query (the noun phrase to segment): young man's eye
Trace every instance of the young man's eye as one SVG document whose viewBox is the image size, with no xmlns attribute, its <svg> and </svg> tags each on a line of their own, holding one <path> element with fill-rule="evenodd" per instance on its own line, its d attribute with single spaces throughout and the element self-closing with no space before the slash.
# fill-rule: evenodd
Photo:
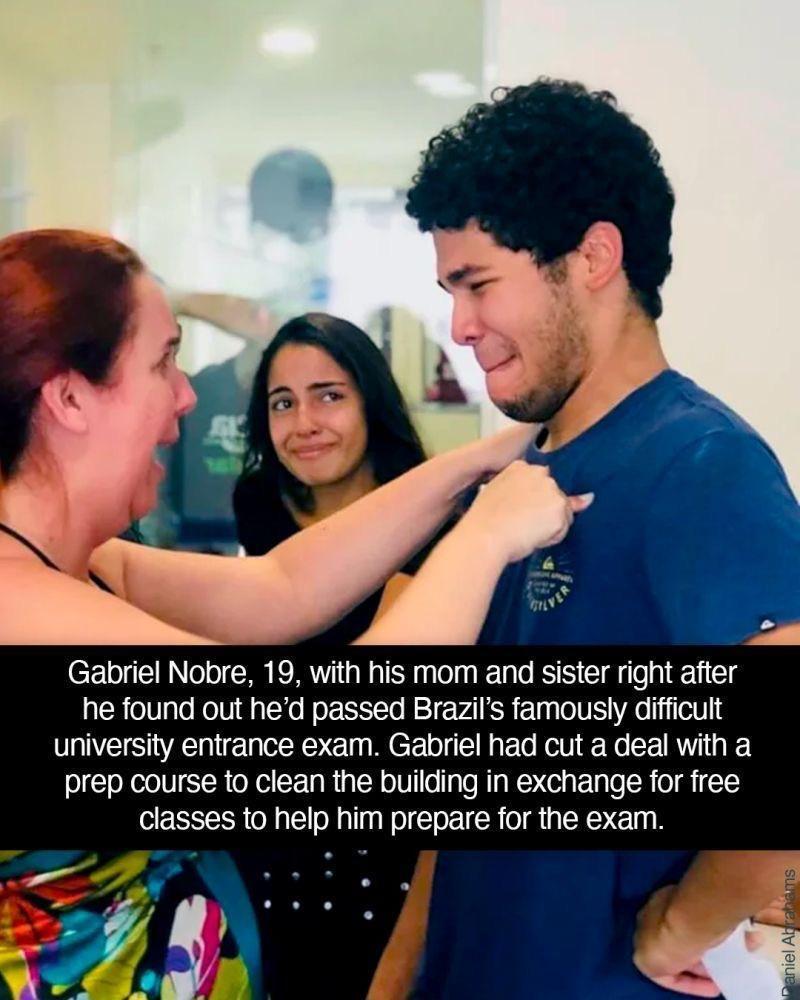
<svg viewBox="0 0 800 1000">
<path fill-rule="evenodd" d="M 473 292 L 478 292 L 486 286 L 491 283 L 491 279 L 487 279 L 482 281 L 481 281 L 470 284 L 470 290 Z"/>
</svg>

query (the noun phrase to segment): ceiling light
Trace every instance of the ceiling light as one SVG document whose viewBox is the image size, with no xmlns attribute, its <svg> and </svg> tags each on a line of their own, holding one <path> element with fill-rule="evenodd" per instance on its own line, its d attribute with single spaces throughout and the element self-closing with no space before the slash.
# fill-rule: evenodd
<svg viewBox="0 0 800 1000">
<path fill-rule="evenodd" d="M 317 41 L 315 37 L 305 30 L 292 28 L 285 28 L 267 32 L 262 35 L 260 41 L 260 46 L 263 52 L 273 55 L 290 56 L 299 56 L 312 54 L 317 49 Z"/>
<path fill-rule="evenodd" d="M 414 83 L 434 96 L 443 97 L 463 97 L 475 94 L 477 89 L 475 85 L 464 78 L 462 74 L 454 71 L 435 70 L 418 73 L 413 78 Z"/>
</svg>

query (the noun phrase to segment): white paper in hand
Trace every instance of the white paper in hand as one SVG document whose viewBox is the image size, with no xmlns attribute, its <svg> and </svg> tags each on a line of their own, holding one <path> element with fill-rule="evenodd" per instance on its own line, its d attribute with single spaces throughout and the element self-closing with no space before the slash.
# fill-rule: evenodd
<svg viewBox="0 0 800 1000">
<path fill-rule="evenodd" d="M 743 922 L 725 941 L 706 952 L 703 961 L 710 975 L 722 991 L 726 1000 L 781 1000 L 782 983 L 777 970 L 769 961 L 748 950 L 745 941 L 745 932 L 751 928 L 750 920 Z"/>
</svg>

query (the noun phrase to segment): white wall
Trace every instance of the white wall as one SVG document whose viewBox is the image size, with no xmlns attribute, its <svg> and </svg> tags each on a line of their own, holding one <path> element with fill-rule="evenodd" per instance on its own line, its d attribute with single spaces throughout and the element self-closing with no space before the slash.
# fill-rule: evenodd
<svg viewBox="0 0 800 1000">
<path fill-rule="evenodd" d="M 800 64 L 796 51 L 800 30 L 800 4 L 792 0 L 656 0 L 489 0 L 488 83 L 509 84 L 528 82 L 542 74 L 580 80 L 594 89 L 608 89 L 653 137 L 677 196 L 673 243 L 674 268 L 664 287 L 664 315 L 659 325 L 670 363 L 721 397 L 751 422 L 775 448 L 796 488 L 800 491 L 800 332 L 797 314 L 800 271 Z"/>
<path fill-rule="evenodd" d="M 25 196 L 14 206 L 21 210 L 12 214 L 15 227 L 41 225 L 52 202 L 52 179 L 49 165 L 44 162 L 51 149 L 52 123 L 52 110 L 50 89 L 47 84 L 15 60 L 0 31 L 0 121 L 16 161 L 12 171 L 13 177 L 6 177 L 15 191 L 22 190 Z"/>
</svg>

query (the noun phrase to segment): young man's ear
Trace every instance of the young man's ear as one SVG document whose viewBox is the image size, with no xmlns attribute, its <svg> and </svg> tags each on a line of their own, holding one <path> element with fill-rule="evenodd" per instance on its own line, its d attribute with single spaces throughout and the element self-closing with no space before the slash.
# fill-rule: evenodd
<svg viewBox="0 0 800 1000">
<path fill-rule="evenodd" d="M 597 291 L 603 288 L 621 272 L 623 263 L 623 242 L 621 233 L 614 223 L 600 221 L 592 224 L 586 232 L 577 250 L 583 262 L 583 283 L 588 291 Z"/>
<path fill-rule="evenodd" d="M 83 376 L 73 370 L 56 374 L 42 385 L 40 393 L 41 404 L 47 411 L 51 420 L 55 421 L 61 427 L 74 433 L 85 433 L 88 426 L 86 407 L 89 384 Z"/>
</svg>

